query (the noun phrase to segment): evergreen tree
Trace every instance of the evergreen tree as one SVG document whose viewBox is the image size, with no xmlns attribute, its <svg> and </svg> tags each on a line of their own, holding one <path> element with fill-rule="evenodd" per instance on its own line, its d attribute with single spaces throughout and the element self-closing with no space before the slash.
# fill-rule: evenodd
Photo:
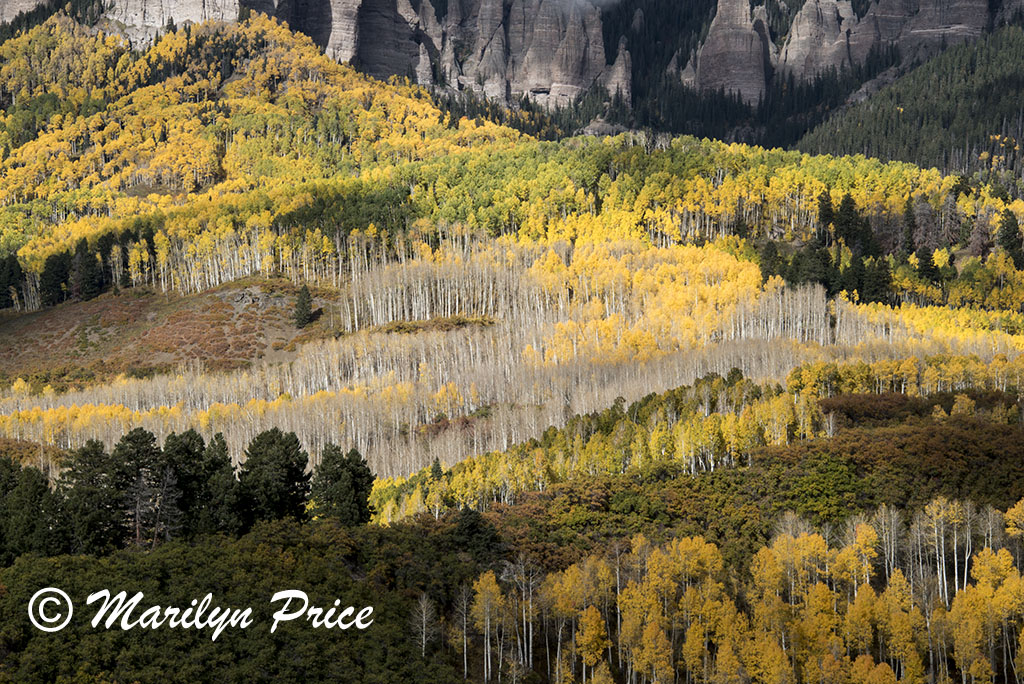
<svg viewBox="0 0 1024 684">
<path fill-rule="evenodd" d="M 112 283 L 112 260 L 111 262 L 113 248 L 117 243 L 117 238 L 113 232 L 106 232 L 98 238 L 96 243 L 97 253 L 99 260 L 101 283 L 103 288 L 113 285 L 117 285 L 117 283 Z"/>
<path fill-rule="evenodd" d="M 761 249 L 759 253 L 759 259 L 763 280 L 766 281 L 773 275 L 780 275 L 784 272 L 785 264 L 778 251 L 777 244 L 769 239 Z"/>
<path fill-rule="evenodd" d="M 39 291 L 41 299 L 43 305 L 50 306 L 56 305 L 65 300 L 70 270 L 71 256 L 67 251 L 49 255 L 45 260 L 43 270 L 40 276 Z"/>
<path fill-rule="evenodd" d="M 10 458 L 0 457 L 0 564 L 7 567 L 13 559 L 13 555 L 8 553 L 7 522 L 11 514 L 9 502 L 9 494 L 17 484 L 19 469 L 18 464 Z"/>
<path fill-rule="evenodd" d="M 905 205 L 903 219 L 902 253 L 904 261 L 910 254 L 916 253 L 916 244 L 915 237 L 917 229 L 917 224 L 912 199 L 908 197 Z"/>
<path fill-rule="evenodd" d="M 39 469 L 32 467 L 23 467 L 18 474 L 14 487 L 5 495 L 6 514 L 4 518 L 5 528 L 3 532 L 3 538 L 10 556 L 15 557 L 25 553 L 47 554 L 60 552 L 54 516 L 56 512 L 56 496 L 50 488 L 47 476 Z"/>
<path fill-rule="evenodd" d="M 891 292 L 892 278 L 890 269 L 887 260 L 880 258 L 876 258 L 865 263 L 863 287 L 860 292 L 862 302 L 875 302 L 888 303 L 891 298 Z"/>
<path fill-rule="evenodd" d="M 82 238 L 77 242 L 72 268 L 72 294 L 85 301 L 95 298 L 102 290 L 102 270 L 95 255 L 90 252 L 86 239 Z"/>
<path fill-rule="evenodd" d="M 835 219 L 835 215 L 830 192 L 826 190 L 819 195 L 818 202 L 818 228 L 816 234 L 819 243 L 823 246 L 827 244 L 827 238 L 830 229 Z"/>
<path fill-rule="evenodd" d="M 217 533 L 236 534 L 241 531 L 243 523 L 240 513 L 241 503 L 239 485 L 223 434 L 217 432 L 203 451 L 203 466 L 201 470 L 206 476 L 205 493 L 193 506 L 189 515 L 189 531 L 193 534 L 208 534 Z"/>
<path fill-rule="evenodd" d="M 198 534 L 222 531 L 232 533 L 237 531 L 238 525 L 232 514 L 233 504 L 237 496 L 234 472 L 223 436 L 218 433 L 208 447 L 196 430 L 189 430 L 179 435 L 171 433 L 165 441 L 163 452 L 165 466 L 173 472 L 179 493 L 178 505 L 181 515 L 181 528 L 183 536 L 190 538 Z"/>
<path fill-rule="evenodd" d="M 120 547 L 122 542 L 127 536 L 127 521 L 122 503 L 123 499 L 113 460 L 100 441 L 90 440 L 82 447 L 72 452 L 68 461 L 68 467 L 62 474 L 59 490 L 64 500 L 64 511 L 70 548 L 73 553 L 88 553 L 103 554 Z"/>
<path fill-rule="evenodd" d="M 296 327 L 301 329 L 308 325 L 312 320 L 312 304 L 311 295 L 307 285 L 303 284 L 297 295 L 293 317 Z"/>
<path fill-rule="evenodd" d="M 877 256 L 881 253 L 869 220 L 867 217 L 862 217 L 859 222 L 860 230 L 856 240 L 855 248 L 862 256 Z"/>
<path fill-rule="evenodd" d="M 848 245 L 852 245 L 855 241 L 861 229 L 860 218 L 855 202 L 850 193 L 846 193 L 842 199 L 838 212 L 835 215 L 834 221 L 837 237 L 842 238 Z"/>
<path fill-rule="evenodd" d="M 0 308 L 9 308 L 16 304 L 14 297 L 18 295 L 24 276 L 19 262 L 15 254 L 11 254 L 0 261 Z"/>
<path fill-rule="evenodd" d="M 346 455 L 337 445 L 329 444 L 323 450 L 320 463 L 317 467 L 312 482 L 312 498 L 316 502 L 317 510 L 324 515 L 336 518 L 346 525 L 357 525 L 369 522 L 372 513 L 368 502 L 374 478 L 365 460 L 356 449 L 350 449 Z"/>
<path fill-rule="evenodd" d="M 933 252 L 924 247 L 922 247 L 917 250 L 916 254 L 918 262 L 917 269 L 919 276 L 923 279 L 930 282 L 938 282 L 940 273 L 934 263 L 933 256 Z"/>
<path fill-rule="evenodd" d="M 174 471 L 166 462 L 153 434 L 142 428 L 135 428 L 122 437 L 115 447 L 112 456 L 118 476 L 125 514 L 128 520 L 130 538 L 136 546 L 154 545 L 159 538 L 169 539 L 180 525 L 180 510 L 178 506 L 181 496 Z"/>
<path fill-rule="evenodd" d="M 1014 213 L 1007 208 L 1002 214 L 996 243 L 1010 256 L 1013 261 L 1015 268 L 1019 270 L 1024 269 L 1024 248 L 1019 223 Z"/>
<path fill-rule="evenodd" d="M 305 519 L 310 477 L 306 470 L 309 456 L 302 449 L 297 436 L 292 432 L 284 433 L 277 427 L 257 435 L 251 442 L 246 451 L 246 457 L 239 474 L 239 506 L 243 525 L 247 530 L 257 521 L 290 518 L 301 520 Z"/>
<path fill-rule="evenodd" d="M 840 276 L 840 288 L 852 294 L 855 290 L 862 299 L 865 274 L 865 267 L 862 259 L 858 257 L 854 257 L 849 267 Z"/>
</svg>

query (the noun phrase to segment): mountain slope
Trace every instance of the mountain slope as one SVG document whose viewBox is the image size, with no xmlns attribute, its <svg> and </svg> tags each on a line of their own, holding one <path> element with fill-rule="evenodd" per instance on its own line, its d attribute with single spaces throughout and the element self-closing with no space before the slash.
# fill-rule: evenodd
<svg viewBox="0 0 1024 684">
<path fill-rule="evenodd" d="M 986 39 L 954 48 L 925 64 L 865 101 L 830 119 L 802 139 L 798 148 L 813 153 L 856 154 L 909 161 L 955 173 L 980 173 L 988 180 L 1000 180 L 1012 189 L 1021 164 L 1018 141 L 1024 136 L 1024 108 L 1020 105 L 1024 91 L 1024 73 L 1019 69 L 1024 57 L 1024 29 L 1007 26 Z"/>
<path fill-rule="evenodd" d="M 614 3 L 585 0 L 425 0 L 174 0 L 113 0 L 99 17 L 92 0 L 76 0 L 71 7 L 106 31 L 119 32 L 143 48 L 172 27 L 211 20 L 230 21 L 261 11 L 306 34 L 328 55 L 376 77 L 405 76 L 418 83 L 506 102 L 527 98 L 544 107 L 568 107 L 585 97 L 616 100 L 620 105 L 604 114 L 617 122 L 679 132 L 720 134 L 717 129 L 705 130 L 707 115 L 692 110 L 729 108 L 727 135 L 745 141 L 789 144 L 821 116 L 839 102 L 865 81 L 902 59 L 903 66 L 917 62 L 1019 16 L 1021 0 L 990 5 L 982 0 L 929 0 L 911 4 L 890 0 L 814 0 L 792 3 L 769 0 L 753 5 L 744 0 L 703 0 L 683 5 L 665 0 L 626 0 Z M 18 11 L 35 9 L 21 19 L 21 26 L 56 10 L 57 4 L 21 0 L 0 14 L 0 25 Z M 734 97 L 752 110 L 739 109 L 721 96 Z M 770 111 L 754 111 L 760 101 L 766 101 Z M 775 131 L 781 126 L 794 130 L 781 134 Z"/>
</svg>

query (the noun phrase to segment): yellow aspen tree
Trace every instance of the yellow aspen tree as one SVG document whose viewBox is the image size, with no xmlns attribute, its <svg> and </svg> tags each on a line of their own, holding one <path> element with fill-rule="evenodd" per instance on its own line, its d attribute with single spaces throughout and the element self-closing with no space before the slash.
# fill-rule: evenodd
<svg viewBox="0 0 1024 684">
<path fill-rule="evenodd" d="M 579 633 L 576 640 L 576 649 L 583 662 L 583 678 L 586 682 L 586 668 L 590 667 L 592 671 L 596 664 L 601 661 L 603 652 L 610 644 L 607 635 L 606 624 L 599 610 L 591 604 L 581 614 L 579 620 Z"/>
</svg>

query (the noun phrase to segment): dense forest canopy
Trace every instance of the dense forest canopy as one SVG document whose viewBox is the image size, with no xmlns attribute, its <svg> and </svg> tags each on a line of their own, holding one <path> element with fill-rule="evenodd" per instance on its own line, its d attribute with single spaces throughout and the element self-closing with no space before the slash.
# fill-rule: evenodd
<svg viewBox="0 0 1024 684">
<path fill-rule="evenodd" d="M 0 453 L 0 682 L 224 681 L 841 683 L 1016 682 L 1024 660 L 1024 488 L 1021 392 L 1024 387 L 1024 201 L 1015 198 L 1012 160 L 996 169 L 919 163 L 929 126 L 893 161 L 784 150 L 638 131 L 607 138 L 561 138 L 557 129 L 572 117 L 435 96 L 400 79 L 378 82 L 328 59 L 308 39 L 261 15 L 169 29 L 144 51 L 88 27 L 92 3 L 71 3 L 67 12 L 27 19 L 0 44 L 0 344 Z M 95 631 L 80 614 L 57 642 L 32 629 L 24 605 L 43 584 L 65 587 L 78 601 L 100 585 L 145 591 L 148 603 L 185 603 L 208 592 L 267 620 L 266 597 L 287 585 L 310 589 L 313 602 L 375 606 L 372 628 L 340 636 L 290 625 L 274 633 Z M 834 102 L 894 55 L 876 55 L 864 73 L 830 74 L 805 87 L 799 107 L 770 93 L 756 114 L 764 127 L 789 136 L 813 119 L 802 107 Z M 743 119 L 752 111 L 722 95 L 651 105 L 657 83 L 638 80 L 637 116 L 684 124 L 716 112 Z M 1018 32 L 949 52 L 951 84 L 966 58 L 984 74 L 1000 44 L 1013 54 Z M 697 30 L 636 51 L 634 66 L 666 62 L 697 44 Z M 110 349 L 123 331 L 135 372 L 84 366 L 90 348 Z M 800 4 L 768 3 L 773 40 L 784 34 Z M 673 20 L 705 27 L 711 5 L 695 2 Z M 657 0 L 644 4 L 647 23 L 668 17 L 673 8 Z M 644 23 L 610 5 L 614 27 Z M 182 333 L 139 341 L 142 328 Z"/>
<path fill-rule="evenodd" d="M 1004 193 L 1019 194 L 1021 175 L 1019 142 L 1024 134 L 1020 101 L 1024 83 L 1019 67 L 1024 54 L 1024 30 L 1019 25 L 1002 28 L 985 38 L 951 48 L 860 103 L 832 117 L 802 139 L 797 147 L 810 153 L 859 154 L 886 159 L 898 159 L 983 178 Z"/>
</svg>

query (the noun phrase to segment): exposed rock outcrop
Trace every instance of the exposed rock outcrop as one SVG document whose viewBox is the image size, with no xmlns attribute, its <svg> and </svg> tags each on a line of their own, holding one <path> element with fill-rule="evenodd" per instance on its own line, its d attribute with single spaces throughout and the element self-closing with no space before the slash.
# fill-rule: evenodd
<svg viewBox="0 0 1024 684">
<path fill-rule="evenodd" d="M 850 3 L 838 0 L 806 0 L 792 23 L 790 34 L 780 54 L 780 70 L 785 73 L 791 73 L 801 80 L 808 78 L 831 67 L 842 68 L 851 64 L 851 28 L 858 23 Z M 861 52 L 861 46 L 855 43 L 854 52 Z"/>
<path fill-rule="evenodd" d="M 806 0 L 794 18 L 787 37 L 769 36 L 767 14 L 762 4 L 751 10 L 747 0 L 719 0 L 715 17 L 704 42 L 688 61 L 677 55 L 668 70 L 686 84 L 705 89 L 724 89 L 738 94 L 748 103 L 755 103 L 776 73 L 804 81 L 833 68 L 837 70 L 864 63 L 872 52 L 896 45 L 904 62 L 926 59 L 943 48 L 981 35 L 986 28 L 1007 12 L 1005 5 L 994 17 L 990 12 L 987 0 L 878 0 L 870 5 L 865 15 L 858 19 L 850 0 Z M 1024 8 L 1024 0 L 1010 0 L 1010 4 Z"/>
<path fill-rule="evenodd" d="M 619 42 L 615 61 L 610 69 L 606 71 L 603 84 L 610 95 L 614 97 L 618 95 L 625 103 L 630 104 L 632 97 L 632 59 L 627 47 L 626 38 L 622 37 Z"/>
<path fill-rule="evenodd" d="M 5 23 L 10 21 L 22 13 L 31 11 L 41 4 L 43 0 L 0 0 L 0 23 Z"/>
<path fill-rule="evenodd" d="M 165 30 L 171 21 L 178 27 L 187 23 L 197 23 L 208 20 L 233 21 L 237 19 L 239 12 L 238 0 L 137 0 L 118 0 L 112 4 L 104 16 L 133 41 L 144 43 L 152 40 L 156 34 Z"/>
<path fill-rule="evenodd" d="M 628 95 L 631 90 L 631 61 L 623 44 L 613 64 L 606 63 L 600 11 L 590 0 L 449 0 L 441 18 L 429 0 L 115 0 L 105 18 L 135 41 L 148 42 L 172 20 L 177 25 L 209 19 L 234 20 L 242 7 L 272 15 L 312 37 L 332 57 L 355 65 L 375 77 L 407 76 L 422 84 L 442 85 L 500 99 L 512 99 L 524 94 L 545 106 L 563 106 L 596 84 Z"/>
<path fill-rule="evenodd" d="M 696 57 L 695 72 L 695 82 L 701 89 L 720 90 L 738 93 L 745 102 L 756 103 L 762 95 L 772 68 L 770 44 L 767 27 L 763 18 L 752 14 L 748 0 L 719 0 L 717 11 L 706 38 Z"/>
<path fill-rule="evenodd" d="M 567 104 L 578 95 L 599 81 L 602 74 L 609 68 L 606 64 L 599 11 L 595 6 L 583 0 L 513 0 L 508 24 L 509 84 L 513 93 L 526 93 L 543 105 L 558 106 Z"/>
<path fill-rule="evenodd" d="M 377 77 L 406 76 L 418 82 L 509 100 L 525 95 L 545 106 L 562 106 L 596 84 L 623 95 L 628 103 L 632 89 L 632 60 L 623 35 L 614 54 L 606 54 L 599 0 L 110 0 L 106 22 L 138 43 L 146 43 L 173 22 L 177 26 L 211 19 L 232 21 L 243 8 L 272 15 L 310 36 L 329 55 Z M 989 0 L 874 0 L 863 17 L 857 17 L 849 0 L 804 0 L 786 36 L 771 36 L 765 4 L 750 5 L 750 0 L 720 0 L 703 43 L 689 54 L 676 54 L 668 68 L 669 74 L 696 88 L 732 91 L 749 103 L 756 103 L 777 75 L 805 80 L 827 70 L 865 63 L 872 51 L 895 45 L 906 62 L 927 58 L 941 49 L 971 38 L 1024 9 L 1024 0 L 1004 0 L 996 10 L 989 10 Z M 41 0 L 0 0 L 0 23 L 37 6 Z M 650 31 L 644 13 L 636 9 L 627 32 Z"/>
<path fill-rule="evenodd" d="M 938 52 L 942 47 L 980 36 L 989 22 L 988 0 L 883 0 L 871 6 L 864 18 L 857 19 L 849 0 L 807 0 L 794 21 L 781 53 L 779 69 L 802 80 L 833 67 L 837 69 L 865 62 L 872 50 L 892 45 L 898 46 L 904 60 L 924 59 Z"/>
</svg>

